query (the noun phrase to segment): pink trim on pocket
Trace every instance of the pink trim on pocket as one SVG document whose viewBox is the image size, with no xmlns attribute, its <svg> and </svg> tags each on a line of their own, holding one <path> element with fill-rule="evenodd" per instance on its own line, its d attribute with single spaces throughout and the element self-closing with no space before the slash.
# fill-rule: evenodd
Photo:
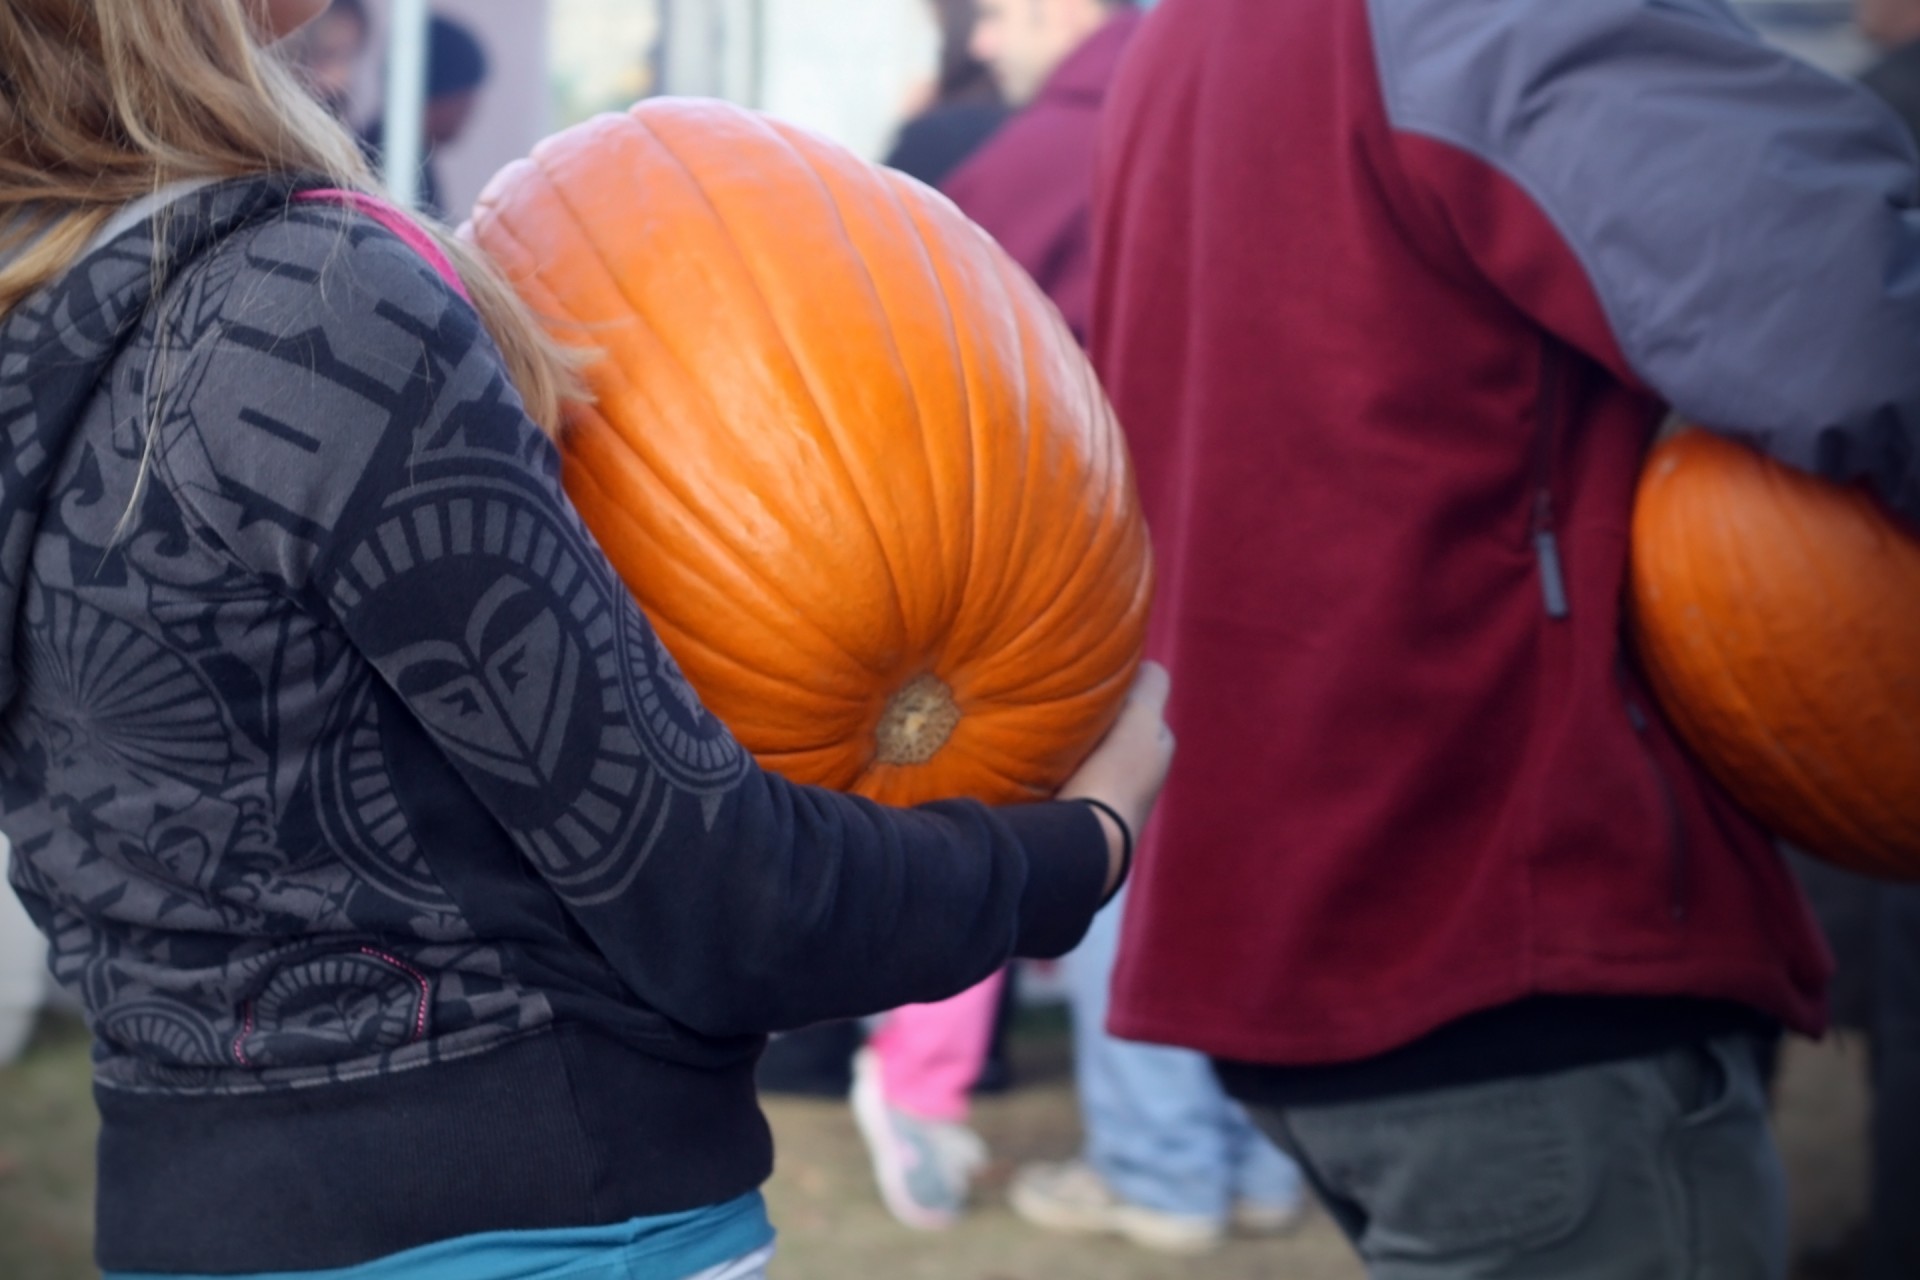
<svg viewBox="0 0 1920 1280">
<path fill-rule="evenodd" d="M 399 238 L 431 265 L 449 286 L 470 304 L 472 298 L 451 261 L 439 245 L 418 223 L 390 203 L 365 193 L 341 189 L 326 188 L 301 191 L 292 198 L 302 201 L 324 201 L 349 207 L 379 223 Z"/>
</svg>

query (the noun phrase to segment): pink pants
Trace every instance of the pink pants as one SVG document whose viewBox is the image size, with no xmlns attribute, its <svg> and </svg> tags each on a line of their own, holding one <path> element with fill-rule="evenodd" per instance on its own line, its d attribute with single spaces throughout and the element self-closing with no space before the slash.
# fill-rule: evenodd
<svg viewBox="0 0 1920 1280">
<path fill-rule="evenodd" d="M 901 1007 L 889 1014 L 867 1042 L 878 1060 L 882 1095 L 889 1105 L 921 1118 L 961 1124 L 968 1116 L 970 1091 L 986 1059 L 1006 971 L 1002 969 L 972 988 L 941 1002 Z"/>
</svg>

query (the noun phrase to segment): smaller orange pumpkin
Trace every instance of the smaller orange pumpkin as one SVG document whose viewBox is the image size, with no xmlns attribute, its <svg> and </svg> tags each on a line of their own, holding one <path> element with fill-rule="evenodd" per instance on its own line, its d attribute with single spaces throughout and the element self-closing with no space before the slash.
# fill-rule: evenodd
<svg viewBox="0 0 1920 1280">
<path fill-rule="evenodd" d="M 1714 434 L 1690 429 L 1657 447 L 1642 478 L 1633 525 L 1632 604 L 1639 646 L 1661 701 L 1678 729 L 1737 799 L 1780 834 L 1831 862 L 1885 878 L 1920 879 L 1920 544 L 1865 492 L 1822 482 Z"/>
</svg>

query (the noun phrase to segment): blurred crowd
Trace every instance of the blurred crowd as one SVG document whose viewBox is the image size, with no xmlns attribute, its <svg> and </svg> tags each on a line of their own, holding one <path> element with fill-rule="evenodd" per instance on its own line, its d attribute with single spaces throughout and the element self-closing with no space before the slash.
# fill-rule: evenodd
<svg viewBox="0 0 1920 1280">
<path fill-rule="evenodd" d="M 1720 0 L 1598 1 L 1586 20 L 1479 42 L 1458 24 L 1506 21 L 1489 0 L 1404 5 L 1403 42 L 1376 58 L 1362 24 L 1254 14 L 1266 0 L 1170 0 L 1151 15 L 1130 0 L 934 0 L 939 68 L 898 126 L 884 162 L 942 191 L 1028 272 L 1095 360 L 1130 430 L 1160 548 L 1164 614 L 1152 643 L 1173 669 L 1176 710 L 1278 746 L 1264 757 L 1196 732 L 1142 852 L 1140 871 L 1050 974 L 1071 1014 L 1083 1147 L 1068 1159 L 1020 1168 L 1009 1189 L 1011 1207 L 1038 1230 L 1105 1235 L 1176 1254 L 1292 1231 L 1317 1202 L 1380 1277 L 1677 1275 L 1608 1261 L 1648 1216 L 1693 1213 L 1709 1223 L 1687 1244 L 1738 1277 L 1773 1277 L 1780 1213 L 1765 1101 L 1781 1035 L 1824 1024 L 1826 947 L 1837 957 L 1833 1019 L 1871 1043 L 1873 1178 L 1870 1221 L 1823 1267 L 1850 1280 L 1917 1280 L 1920 1263 L 1920 888 L 1874 883 L 1793 854 L 1822 938 L 1754 829 L 1662 732 L 1638 670 L 1588 652 L 1620 626 L 1593 586 L 1615 572 L 1628 462 L 1587 442 L 1658 407 L 1747 403 L 1666 361 L 1703 331 L 1735 344 L 1753 298 L 1717 275 L 1668 309 L 1646 300 L 1682 226 L 1712 241 L 1819 232 L 1828 215 L 1880 245 L 1920 246 L 1909 135 L 1920 140 L 1920 0 L 1858 0 L 1857 26 L 1877 52 L 1859 85 L 1769 61 Z M 1017 966 L 946 1000 L 776 1035 L 758 1066 L 762 1091 L 844 1097 L 871 1158 L 876 1193 L 904 1227 L 939 1231 L 964 1216 L 989 1153 L 968 1120 L 974 1095 L 1022 1086 L 1005 1050 L 1024 980 Z M 336 0 L 284 46 L 303 82 L 379 162 L 388 133 L 366 93 L 381 59 L 363 0 Z M 454 16 L 431 17 L 419 207 L 452 223 L 441 172 L 503 57 Z M 1898 257 L 1795 276 L 1791 253 L 1743 241 L 1697 271 L 1736 277 L 1748 249 L 1820 313 L 1913 310 L 1920 288 Z M 1620 156 L 1570 163 L 1579 127 L 1651 128 L 1618 83 L 1696 103 L 1700 153 L 1650 186 Z M 1532 521 L 1483 574 L 1416 545 L 1422 530 L 1508 500 L 1513 489 Z M 1276 607 L 1224 622 L 1200 598 L 1211 568 L 1229 561 L 1324 611 L 1312 628 Z M 1452 722 L 1411 729 L 1416 694 L 1464 708 L 1552 758 L 1510 751 L 1511 788 L 1459 764 L 1483 744 Z M 1508 468 L 1495 430 L 1449 453 L 1434 442 L 1447 394 L 1486 420 L 1574 423 Z M 1741 198 L 1739 232 L 1700 170 L 1789 136 L 1803 148 Z M 1385 425 L 1346 452 L 1317 439 L 1260 454 L 1250 433 L 1311 410 Z M 1439 618 L 1486 651 L 1466 677 L 1391 637 Z M 1662 793 L 1685 852 L 1617 851 L 1596 829 L 1661 809 Z M 1281 297 L 1357 320 L 1296 325 L 1287 390 L 1266 318 Z M 1508 823 L 1576 856 L 1519 869 L 1476 852 L 1513 837 Z M 1504 58 L 1569 89 L 1516 105 L 1487 87 Z M 1236 665 L 1302 634 L 1310 656 L 1269 687 Z M 1369 745 L 1420 737 L 1421 777 L 1404 776 L 1338 734 Z M 1568 683 L 1536 705 L 1513 691 L 1536 651 Z M 1321 72 L 1278 42 L 1308 28 L 1327 37 Z M 1331 852 L 1282 871 L 1270 851 L 1318 842 Z M 1633 226 L 1692 201 L 1708 222 Z M 1448 594 L 1484 599 L 1490 621 L 1462 620 Z M 1779 455 L 1816 470 L 1827 452 L 1780 443 Z M 1741 355 L 1778 354 L 1778 333 L 1756 333 Z M 1633 1166 L 1632 1136 L 1644 1129 L 1656 1165 Z M 1858 406 L 1835 391 L 1835 423 Z M 1565 741 L 1539 726 L 1565 713 Z"/>
</svg>

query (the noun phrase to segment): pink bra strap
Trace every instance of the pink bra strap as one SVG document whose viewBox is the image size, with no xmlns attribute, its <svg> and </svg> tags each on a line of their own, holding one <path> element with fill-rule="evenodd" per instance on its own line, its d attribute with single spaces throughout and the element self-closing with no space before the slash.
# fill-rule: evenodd
<svg viewBox="0 0 1920 1280">
<path fill-rule="evenodd" d="M 356 191 L 328 188 L 300 191 L 293 198 L 297 200 L 329 202 L 348 206 L 379 223 L 398 237 L 433 267 L 448 285 L 470 303 L 471 297 L 453 264 L 438 244 L 416 223 L 396 207 L 378 198 Z"/>
</svg>

